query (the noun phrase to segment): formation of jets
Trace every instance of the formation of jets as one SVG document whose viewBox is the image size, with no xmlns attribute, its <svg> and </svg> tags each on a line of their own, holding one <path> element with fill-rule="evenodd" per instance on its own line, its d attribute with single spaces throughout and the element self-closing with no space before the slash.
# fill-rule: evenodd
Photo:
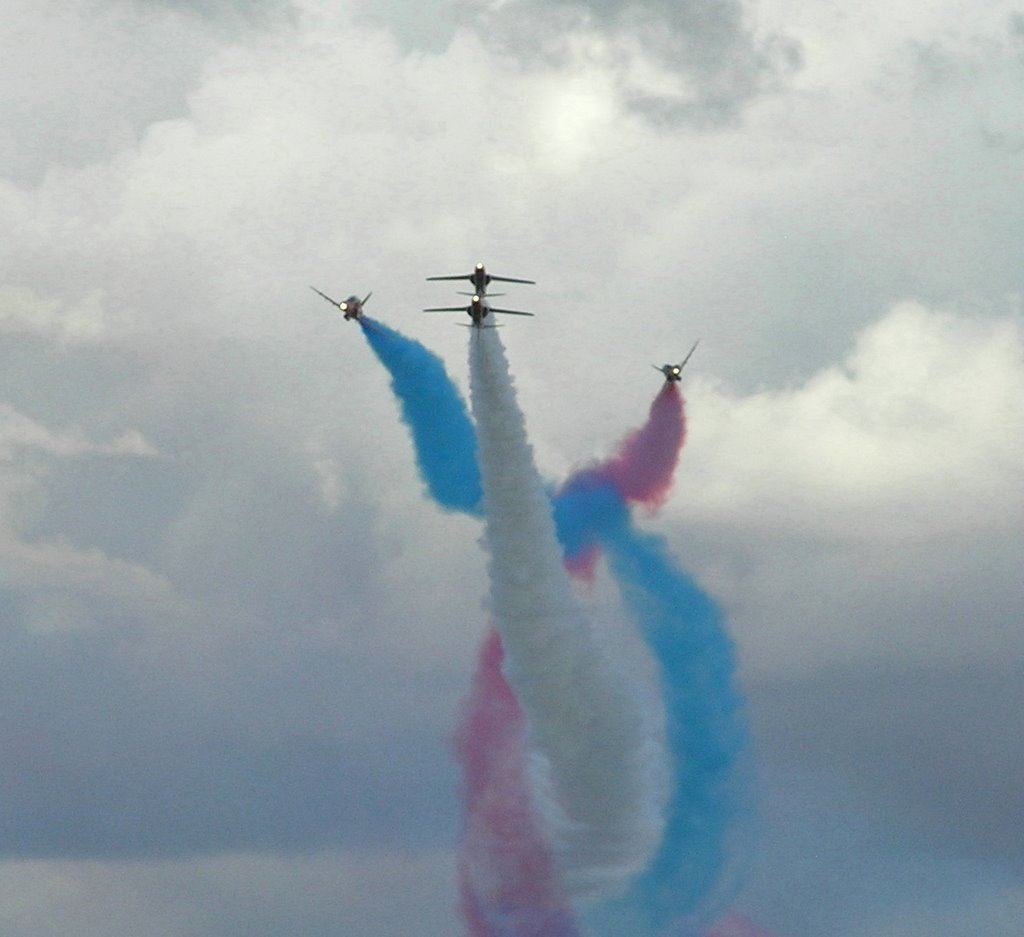
<svg viewBox="0 0 1024 937">
<path fill-rule="evenodd" d="M 483 263 L 477 263 L 472 271 L 468 274 L 445 275 L 428 277 L 427 281 L 452 280 L 469 280 L 474 288 L 474 293 L 460 293 L 471 296 L 470 305 L 426 308 L 423 312 L 454 312 L 465 311 L 472 321 L 472 325 L 478 328 L 485 327 L 484 320 L 492 313 L 532 316 L 533 313 L 516 310 L 498 308 L 490 305 L 486 297 L 487 286 L 493 281 L 526 284 L 535 284 L 532 280 L 488 274 Z"/>
<path fill-rule="evenodd" d="M 532 312 L 492 307 L 487 298 L 487 288 L 492 281 L 507 283 L 536 284 L 534 280 L 494 275 L 487 272 L 483 263 L 477 263 L 469 274 L 442 275 L 426 277 L 428 281 L 468 280 L 473 286 L 473 293 L 458 291 L 463 295 L 471 297 L 468 305 L 424 308 L 423 312 L 466 312 L 470 318 L 472 326 L 478 328 L 486 327 L 484 320 L 491 314 L 533 316 Z M 364 306 L 373 293 L 369 293 L 362 299 L 353 294 L 343 301 L 336 300 L 311 285 L 312 290 L 341 311 L 346 319 L 359 319 L 362 315 Z M 677 364 L 652 365 L 655 369 L 661 372 L 669 383 L 680 381 L 682 372 L 699 343 L 699 338 L 683 359 Z M 504 294 L 490 294 L 494 296 Z"/>
</svg>

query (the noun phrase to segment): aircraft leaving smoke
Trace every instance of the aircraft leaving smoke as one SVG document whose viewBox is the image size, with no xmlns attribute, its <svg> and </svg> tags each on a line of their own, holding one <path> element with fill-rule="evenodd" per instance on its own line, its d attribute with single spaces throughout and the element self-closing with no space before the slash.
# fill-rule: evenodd
<svg viewBox="0 0 1024 937">
<path fill-rule="evenodd" d="M 624 440 L 612 460 L 575 473 L 554 496 L 554 513 L 569 569 L 590 577 L 599 548 L 608 549 L 610 570 L 619 577 L 627 607 L 633 610 L 661 671 L 670 758 L 675 774 L 665 831 L 654 859 L 631 881 L 628 893 L 591 910 L 588 916 L 597 934 L 647 936 L 682 927 L 693 935 L 722 908 L 728 896 L 728 828 L 746 802 L 741 763 L 746 735 L 741 702 L 732 682 L 732 650 L 716 607 L 674 563 L 663 541 L 632 531 L 625 502 L 656 508 L 666 496 L 685 435 L 684 405 L 675 383 L 667 383 L 653 401 L 647 424 Z M 574 937 L 578 932 L 566 912 L 565 897 L 531 805 L 523 713 L 501 670 L 502 644 L 493 630 L 484 644 L 473 688 L 465 706 L 457 750 L 466 776 L 465 825 L 460 863 L 464 914 L 473 937 Z M 765 934 L 735 915 L 718 922 L 714 935 Z M 435 385 L 453 399 L 438 412 L 466 412 L 453 383 L 446 376 Z M 413 439 L 430 438 L 430 429 L 424 427 Z M 459 478 L 473 475 L 462 466 Z M 409 341 L 392 332 L 396 342 Z"/>
</svg>

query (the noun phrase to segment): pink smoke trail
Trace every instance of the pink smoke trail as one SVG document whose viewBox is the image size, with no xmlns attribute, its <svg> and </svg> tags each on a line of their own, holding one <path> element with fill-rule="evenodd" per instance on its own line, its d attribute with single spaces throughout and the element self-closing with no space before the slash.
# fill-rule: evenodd
<svg viewBox="0 0 1024 937">
<path fill-rule="evenodd" d="M 519 937 L 575 937 L 570 904 L 561 890 L 551 855 L 544 842 L 530 802 L 524 714 L 501 669 L 504 654 L 499 633 L 492 628 L 481 649 L 476 676 L 465 707 L 455 747 L 465 775 L 464 806 L 466 827 L 460 852 L 459 873 L 463 914 L 472 937 L 495 937 L 509 933 Z"/>
<path fill-rule="evenodd" d="M 594 470 L 603 479 L 613 483 L 624 501 L 643 504 L 652 509 L 661 505 L 667 497 L 685 438 L 685 419 L 683 398 L 675 382 L 666 382 L 651 404 L 647 423 L 624 440 L 615 456 Z"/>
<path fill-rule="evenodd" d="M 667 381 L 652 403 L 646 423 L 623 440 L 616 455 L 603 463 L 579 470 L 569 477 L 555 495 L 556 519 L 559 519 L 558 501 L 587 498 L 588 493 L 600 489 L 610 482 L 624 502 L 644 504 L 652 513 L 664 502 L 669 492 L 686 434 L 685 403 L 676 383 Z M 573 576 L 590 582 L 593 578 L 599 550 L 590 530 L 572 530 L 570 525 L 560 524 L 559 530 L 565 551 L 565 566 Z"/>
</svg>

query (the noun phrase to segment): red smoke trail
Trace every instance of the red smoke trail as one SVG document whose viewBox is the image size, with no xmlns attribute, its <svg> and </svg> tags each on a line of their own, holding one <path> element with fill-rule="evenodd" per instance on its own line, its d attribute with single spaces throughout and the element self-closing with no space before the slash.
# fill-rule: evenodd
<svg viewBox="0 0 1024 937">
<path fill-rule="evenodd" d="M 481 649 L 476 676 L 464 709 L 462 724 L 456 740 L 456 750 L 465 774 L 464 816 L 466 825 L 459 864 L 462 909 L 472 937 L 495 937 L 509 933 L 518 937 L 575 937 L 569 904 L 560 890 L 551 855 L 539 829 L 530 801 L 525 736 L 525 719 L 517 698 L 502 673 L 503 650 L 499 633 L 492 628 Z"/>
</svg>

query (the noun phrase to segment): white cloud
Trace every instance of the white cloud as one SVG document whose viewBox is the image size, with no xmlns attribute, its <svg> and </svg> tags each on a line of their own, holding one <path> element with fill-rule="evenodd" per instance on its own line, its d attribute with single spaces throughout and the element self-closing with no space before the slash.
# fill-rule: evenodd
<svg viewBox="0 0 1024 937">
<path fill-rule="evenodd" d="M 407 934 L 410 920 L 437 934 L 457 928 L 452 902 L 437 902 L 436 895 L 455 893 L 453 857 L 441 851 L 406 855 L 383 852 L 317 854 L 290 858 L 244 854 L 180 861 L 7 861 L 2 864 L 3 886 L 0 890 L 0 914 L 7 937 L 43 937 L 60 931 L 86 937 L 136 937 L 141 934 L 169 937 L 199 937 L 212 933 L 227 937 L 275 937 L 286 932 L 300 932 L 307 937 L 327 937 L 343 931 L 349 937 L 400 937 Z"/>
<path fill-rule="evenodd" d="M 168 581 L 141 565 L 111 558 L 96 549 L 81 550 L 62 542 L 35 544 L 23 543 L 6 532 L 0 532 L 0 561 L 3 565 L 0 587 L 36 596 L 37 600 L 30 603 L 29 628 L 70 630 L 94 624 L 111 614 L 163 618 L 180 603 Z M 101 602 L 101 609 L 90 609 L 91 602 Z"/>
<path fill-rule="evenodd" d="M 96 617 L 113 608 L 116 615 L 165 615 L 178 604 L 172 588 L 165 578 L 138 563 L 110 557 L 98 548 L 78 548 L 62 537 L 52 540 L 26 539 L 20 528 L 31 521 L 32 515 L 44 510 L 46 478 L 61 461 L 94 456 L 111 460 L 156 456 L 155 450 L 137 430 L 127 430 L 110 442 L 98 443 L 88 438 L 81 428 L 72 426 L 59 431 L 51 430 L 0 401 L 0 589 L 28 595 L 25 624 L 32 630 L 70 630 L 96 624 Z"/>
<path fill-rule="evenodd" d="M 25 287 L 0 286 L 0 331 L 13 334 L 34 334 L 69 343 L 98 341 L 106 337 L 108 331 L 106 314 L 99 293 L 95 291 L 75 302 L 66 304 L 54 299 L 46 299 Z"/>
<path fill-rule="evenodd" d="M 691 426 L 682 481 L 692 502 L 688 512 L 695 517 L 781 533 L 809 533 L 837 540 L 901 541 L 1019 525 L 1024 509 L 1024 468 L 1017 454 L 1024 448 L 1024 416 L 1018 404 L 1024 391 L 1024 339 L 1017 319 L 979 320 L 904 302 L 863 333 L 843 366 L 823 369 L 796 389 L 736 397 L 695 380 L 689 395 Z"/>
<path fill-rule="evenodd" d="M 740 637 L 746 667 L 755 673 L 813 669 L 853 659 L 945 663 L 952 657 L 996 661 L 1022 653 L 1016 607 L 1022 596 L 1012 557 L 1019 553 L 1024 522 L 1024 470 L 1017 455 L 1024 447 L 1024 423 L 1017 402 L 1024 390 L 1021 326 L 1016 316 L 984 320 L 904 302 L 862 333 L 842 366 L 825 368 L 794 389 L 739 396 L 695 378 L 689 387 L 689 433 L 680 468 L 672 511 L 674 538 L 685 556 L 726 605 Z"/>
<path fill-rule="evenodd" d="M 34 421 L 7 404 L 0 402 L 0 458 L 9 463 L 17 451 L 27 449 L 34 450 L 61 457 L 70 457 L 86 455 L 133 456 L 154 456 L 158 453 L 137 430 L 127 430 L 109 443 L 97 443 L 87 438 L 83 431 L 77 427 L 55 432 Z"/>
</svg>

